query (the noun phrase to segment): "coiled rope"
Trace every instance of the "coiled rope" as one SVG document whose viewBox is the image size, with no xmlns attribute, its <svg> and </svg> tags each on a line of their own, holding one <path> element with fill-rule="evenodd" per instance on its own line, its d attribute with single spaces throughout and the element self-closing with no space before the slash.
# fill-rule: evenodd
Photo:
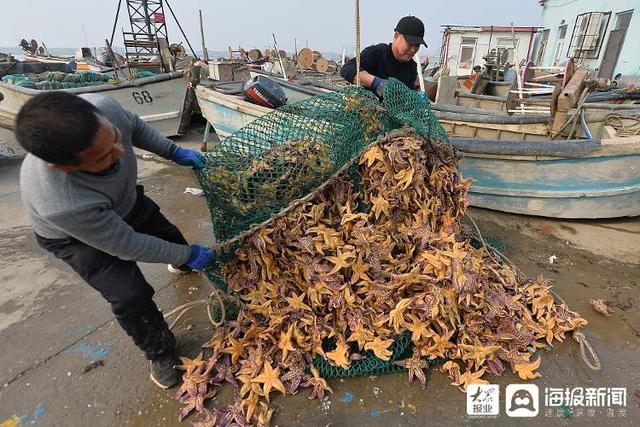
<svg viewBox="0 0 640 427">
<path fill-rule="evenodd" d="M 614 128 L 619 136 L 627 137 L 640 135 L 640 113 L 636 115 L 625 115 L 614 113 L 609 113 L 605 118 L 604 123 Z"/>
<path fill-rule="evenodd" d="M 209 280 L 206 280 L 212 291 L 208 297 L 183 304 L 174 308 L 165 314 L 164 315 L 165 320 L 175 315 L 176 317 L 168 328 L 173 329 L 182 317 L 190 310 L 194 307 L 200 305 L 206 305 L 207 316 L 211 324 L 214 328 L 221 326 L 226 321 L 226 313 L 224 301 L 219 289 L 212 284 Z M 214 319 L 213 312 L 215 308 L 219 314 L 219 320 Z"/>
</svg>

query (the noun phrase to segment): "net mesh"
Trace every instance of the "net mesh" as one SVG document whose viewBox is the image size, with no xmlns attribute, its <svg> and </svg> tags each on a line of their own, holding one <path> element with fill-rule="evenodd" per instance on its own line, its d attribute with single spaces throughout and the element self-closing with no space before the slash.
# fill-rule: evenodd
<svg viewBox="0 0 640 427">
<path fill-rule="evenodd" d="M 222 243 L 261 223 L 318 187 L 346 163 L 358 156 L 364 148 L 383 134 L 408 124 L 423 136 L 431 139 L 446 140 L 446 134 L 431 111 L 429 104 L 397 80 L 391 78 L 385 89 L 385 96 L 382 104 L 370 91 L 352 85 L 340 91 L 312 97 L 294 104 L 285 106 L 256 120 L 228 137 L 206 154 L 206 166 L 198 172 L 198 178 L 206 197 L 212 220 L 215 239 Z"/>
<path fill-rule="evenodd" d="M 312 97 L 294 104 L 285 106 L 258 119 L 228 137 L 205 154 L 205 167 L 196 173 L 206 198 L 213 226 L 214 236 L 221 249 L 215 264 L 205 271 L 206 276 L 225 293 L 228 287 L 221 274 L 224 264 L 232 258 L 242 235 L 268 221 L 291 205 L 295 201 L 308 195 L 343 167 L 349 167 L 347 172 L 355 187 L 359 188 L 360 178 L 355 165 L 349 165 L 366 147 L 391 130 L 409 126 L 431 141 L 447 141 L 446 133 L 432 113 L 429 103 L 396 79 L 389 79 L 382 102 L 368 90 L 355 86 L 347 87 L 340 91 Z M 346 370 L 337 367 L 320 357 L 316 357 L 313 363 L 323 377 L 348 377 L 360 375 L 375 375 L 405 370 L 393 363 L 412 354 L 411 334 L 398 335 L 391 349 L 393 356 L 385 362 L 368 350 Z M 331 350 L 335 343 L 325 342 L 326 349 Z M 360 208 L 365 211 L 364 201 L 360 200 Z M 429 363 L 438 364 L 439 359 Z"/>
</svg>

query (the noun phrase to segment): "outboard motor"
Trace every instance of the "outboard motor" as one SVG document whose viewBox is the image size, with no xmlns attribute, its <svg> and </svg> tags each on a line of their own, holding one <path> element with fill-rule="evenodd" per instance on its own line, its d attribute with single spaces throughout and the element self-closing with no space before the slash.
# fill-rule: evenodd
<svg viewBox="0 0 640 427">
<path fill-rule="evenodd" d="M 287 103 L 287 98 L 284 92 L 277 82 L 265 76 L 259 75 L 244 83 L 243 88 L 243 93 L 246 99 L 251 102 L 259 105 L 274 109 L 282 106 Z"/>
</svg>

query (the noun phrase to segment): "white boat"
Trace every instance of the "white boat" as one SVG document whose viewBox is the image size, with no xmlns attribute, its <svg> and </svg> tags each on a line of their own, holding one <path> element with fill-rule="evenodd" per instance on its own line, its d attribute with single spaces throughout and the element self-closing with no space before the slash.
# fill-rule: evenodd
<svg viewBox="0 0 640 427">
<path fill-rule="evenodd" d="M 128 81 L 117 84 L 108 84 L 68 89 L 59 89 L 66 92 L 78 94 L 91 93 L 98 93 L 113 98 L 126 109 L 135 113 L 164 136 L 173 136 L 178 135 L 183 114 L 191 114 L 184 111 L 187 83 L 182 72 L 172 72 Z M 14 137 L 12 129 L 15 118 L 22 105 L 41 91 L 15 85 L 0 81 L 0 92 L 3 98 L 0 102 L 0 141 L 4 141 L 8 148 L 19 154 L 24 154 Z"/>
<path fill-rule="evenodd" d="M 98 60 L 91 50 L 92 49 L 85 47 L 76 49 L 75 60 L 75 70 L 78 72 L 87 71 L 102 72 L 113 71 L 113 67 L 105 64 Z"/>
<path fill-rule="evenodd" d="M 248 102 L 241 93 L 242 82 L 228 82 L 222 83 L 204 80 L 196 88 L 196 95 L 202 114 L 214 129 L 219 138 L 225 138 L 256 119 L 272 111 L 272 109 Z M 283 90 L 288 99 L 288 103 L 294 103 L 324 92 L 316 88 L 305 87 L 274 78 Z"/>
</svg>

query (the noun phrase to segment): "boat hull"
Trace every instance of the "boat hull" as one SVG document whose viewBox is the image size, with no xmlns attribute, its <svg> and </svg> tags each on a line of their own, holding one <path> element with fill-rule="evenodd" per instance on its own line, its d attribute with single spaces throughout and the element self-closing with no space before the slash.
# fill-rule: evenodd
<svg viewBox="0 0 640 427">
<path fill-rule="evenodd" d="M 135 80 L 121 84 L 117 86 L 112 85 L 94 86 L 69 89 L 62 89 L 63 91 L 77 94 L 90 93 L 97 93 L 114 99 L 126 109 L 138 115 L 145 121 L 164 136 L 171 136 L 178 135 L 183 110 L 187 84 L 181 73 L 174 72 Z M 0 91 L 5 97 L 0 103 L 0 141 L 7 145 L 9 149 L 19 154 L 24 154 L 16 141 L 11 129 L 16 116 L 22 105 L 34 96 L 44 91 L 25 88 L 0 82 Z"/>
<path fill-rule="evenodd" d="M 203 116 L 213 127 L 219 138 L 223 139 L 247 125 L 256 119 L 274 110 L 244 101 L 241 97 L 232 95 L 226 95 L 201 85 L 198 85 L 195 92 L 200 109 Z"/>
<path fill-rule="evenodd" d="M 485 155 L 462 153 L 461 171 L 463 175 L 474 180 L 470 191 L 471 205 L 478 207 L 519 214 L 570 219 L 584 219 L 613 218 L 640 215 L 640 141 L 616 144 L 604 142 L 602 147 L 584 157 L 573 158 Z"/>
<path fill-rule="evenodd" d="M 213 127 L 220 138 L 224 138 L 237 131 L 261 116 L 273 111 L 274 110 L 245 101 L 242 96 L 224 94 L 203 85 L 196 86 L 196 95 L 202 114 L 205 118 Z M 298 102 L 320 93 L 320 91 L 315 91 L 304 88 L 298 90 L 294 85 L 288 84 L 280 84 L 281 87 L 285 93 L 289 103 Z"/>
</svg>

